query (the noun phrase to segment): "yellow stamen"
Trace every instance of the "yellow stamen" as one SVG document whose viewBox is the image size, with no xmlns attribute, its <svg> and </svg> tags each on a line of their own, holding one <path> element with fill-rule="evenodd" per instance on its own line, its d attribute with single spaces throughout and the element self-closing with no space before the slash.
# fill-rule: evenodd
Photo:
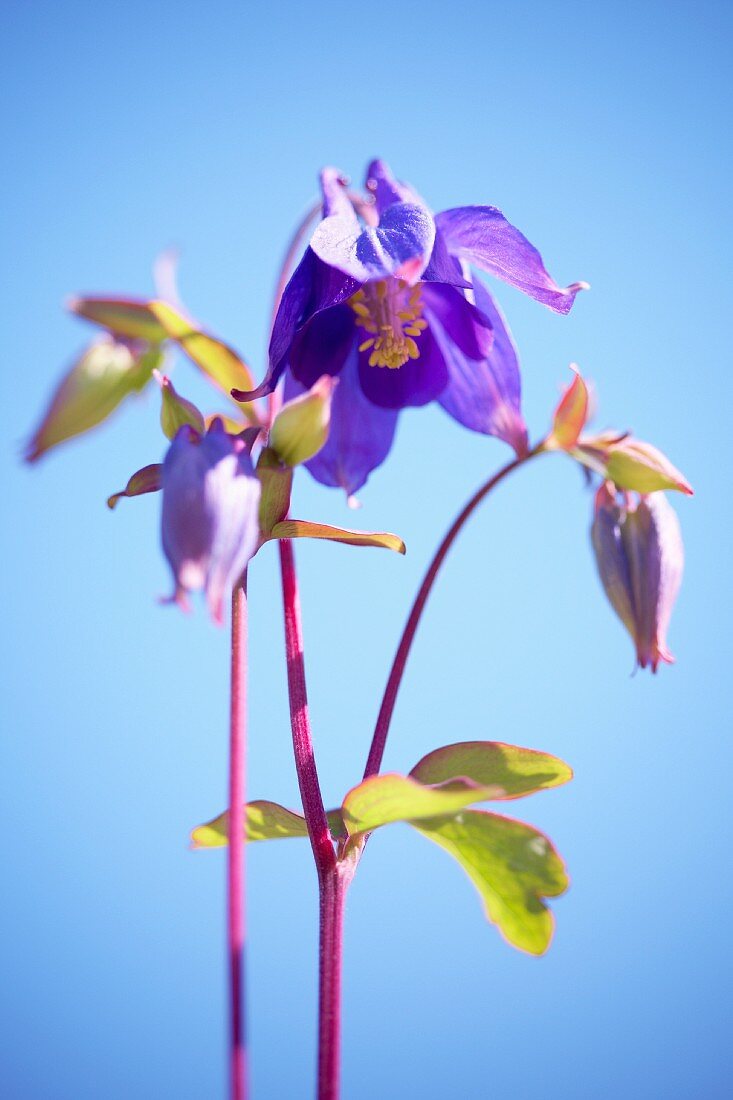
<svg viewBox="0 0 733 1100">
<path fill-rule="evenodd" d="M 422 302 L 420 285 L 409 288 L 403 280 L 392 278 L 367 284 L 349 299 L 349 304 L 354 312 L 357 326 L 365 329 L 370 337 L 358 346 L 360 353 L 372 348 L 368 361 L 370 366 L 386 367 L 393 369 L 401 367 L 409 360 L 419 358 L 420 350 L 416 340 L 427 327 L 427 322 L 422 317 Z"/>
</svg>

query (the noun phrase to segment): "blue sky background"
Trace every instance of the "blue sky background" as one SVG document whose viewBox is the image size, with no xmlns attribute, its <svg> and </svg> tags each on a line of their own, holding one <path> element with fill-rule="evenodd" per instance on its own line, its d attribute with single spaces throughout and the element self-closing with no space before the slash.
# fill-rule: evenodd
<svg viewBox="0 0 733 1100">
<path fill-rule="evenodd" d="M 687 572 L 670 635 L 677 666 L 632 677 L 632 646 L 602 596 L 587 543 L 591 501 L 572 465 L 554 457 L 518 473 L 475 518 L 449 562 L 420 632 L 396 713 L 385 766 L 404 771 L 441 742 L 493 737 L 557 753 L 575 766 L 575 782 L 510 808 L 551 835 L 568 861 L 574 885 L 554 906 L 559 928 L 551 952 L 539 962 L 510 950 L 484 921 L 474 890 L 444 853 L 401 825 L 373 838 L 347 910 L 344 1095 L 351 1100 L 381 1097 L 723 1098 L 733 1069 L 729 1037 L 731 872 L 730 603 L 731 245 L 730 6 L 724 3 L 391 4 L 79 3 L 5 3 L 1 63 L 7 196 L 2 208 L 5 575 L 3 728 L 2 1091 L 10 1100 L 207 1099 L 224 1093 L 223 855 L 187 851 L 187 830 L 225 807 L 228 638 L 198 610 L 188 618 L 155 603 L 170 583 L 158 543 L 158 499 L 146 498 L 106 511 L 104 497 L 163 451 L 155 393 L 130 403 L 107 427 L 27 470 L 18 454 L 60 372 L 90 334 L 60 308 L 77 291 L 150 293 L 152 259 L 165 246 L 181 247 L 181 294 L 194 315 L 245 352 L 261 375 L 272 284 L 289 230 L 314 193 L 317 168 L 334 162 L 358 180 L 369 157 L 382 155 L 438 209 L 470 202 L 496 203 L 541 249 L 558 282 L 591 281 L 568 319 L 496 285 L 522 352 L 526 416 L 534 437 L 544 430 L 571 359 L 597 384 L 600 424 L 632 429 L 664 448 L 697 488 L 693 500 L 676 498 L 687 548 Z M 359 777 L 384 680 L 410 600 L 437 538 L 469 492 L 508 456 L 504 444 L 462 431 L 437 408 L 404 415 L 393 455 L 364 491 L 358 525 L 399 531 L 409 556 L 299 544 L 312 716 L 325 797 L 334 804 Z M 314 1046 L 316 890 L 306 844 L 262 845 L 249 853 L 250 1007 L 254 1098 L 311 1095 Z M 287 718 L 276 553 L 268 547 L 252 566 L 250 795 L 298 805 Z M 353 523 L 341 497 L 302 476 L 296 491 L 300 516 Z M 189 397 L 206 393 L 184 362 L 174 380 Z"/>
</svg>

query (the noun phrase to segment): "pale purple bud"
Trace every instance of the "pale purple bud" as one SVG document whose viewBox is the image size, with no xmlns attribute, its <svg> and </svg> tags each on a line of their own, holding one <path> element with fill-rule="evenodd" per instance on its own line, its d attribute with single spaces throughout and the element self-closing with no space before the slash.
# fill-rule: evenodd
<svg viewBox="0 0 733 1100">
<path fill-rule="evenodd" d="M 675 660 L 667 648 L 666 634 L 682 578 L 684 554 L 679 522 L 663 491 L 641 497 L 636 504 L 628 496 L 622 504 L 606 483 L 597 494 L 591 536 L 600 578 L 612 606 L 634 640 L 638 663 L 644 669 L 648 664 L 655 673 L 660 661 L 671 663 Z"/>
<path fill-rule="evenodd" d="M 259 513 L 260 484 L 255 474 L 245 438 L 228 434 L 219 420 L 215 420 L 205 435 L 188 425 L 181 426 L 171 444 L 162 465 L 162 545 L 175 579 L 174 599 L 185 608 L 187 592 L 205 588 L 210 613 L 218 624 L 222 621 L 224 600 L 230 593 L 259 544 Z"/>
</svg>

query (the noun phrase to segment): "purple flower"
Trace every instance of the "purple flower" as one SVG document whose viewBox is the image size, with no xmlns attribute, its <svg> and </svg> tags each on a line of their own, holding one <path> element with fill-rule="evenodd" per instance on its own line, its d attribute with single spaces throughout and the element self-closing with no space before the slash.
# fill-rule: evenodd
<svg viewBox="0 0 733 1100">
<path fill-rule="evenodd" d="M 285 373 L 287 397 L 295 397 L 325 373 L 342 376 L 334 397 L 330 441 L 307 466 L 319 481 L 355 492 L 390 451 L 400 409 L 437 400 L 451 416 L 470 429 L 500 437 L 523 454 L 528 438 L 520 407 L 520 379 L 516 351 L 502 315 L 488 291 L 470 276 L 471 264 L 511 284 L 560 313 L 567 313 L 582 283 L 562 289 L 548 276 L 538 252 L 494 207 L 480 206 L 455 208 L 434 216 L 411 189 L 394 179 L 385 163 L 376 159 L 368 168 L 366 185 L 374 200 L 371 204 L 353 199 L 336 169 L 322 171 L 323 216 L 298 267 L 285 290 L 273 327 L 268 374 L 255 394 L 270 392 Z"/>
<path fill-rule="evenodd" d="M 662 491 L 641 497 L 635 505 L 628 493 L 621 502 L 608 482 L 597 493 L 591 536 L 600 578 L 612 606 L 635 642 L 638 665 L 656 672 L 660 661 L 671 663 L 675 660 L 667 648 L 666 634 L 682 578 L 684 555 L 679 523 L 676 514 Z"/>
<path fill-rule="evenodd" d="M 171 443 L 162 466 L 162 545 L 175 579 L 174 601 L 187 607 L 186 593 L 205 588 L 210 613 L 216 622 L 222 622 L 224 597 L 229 595 L 259 544 L 259 516 L 260 483 L 255 474 L 245 438 L 225 433 L 221 420 L 216 419 L 204 435 L 189 425 L 181 426 Z"/>
</svg>

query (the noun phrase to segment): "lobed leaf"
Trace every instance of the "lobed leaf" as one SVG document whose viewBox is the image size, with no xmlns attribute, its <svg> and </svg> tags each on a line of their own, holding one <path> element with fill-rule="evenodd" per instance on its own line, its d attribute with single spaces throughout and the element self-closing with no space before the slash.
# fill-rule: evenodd
<svg viewBox="0 0 733 1100">
<path fill-rule="evenodd" d="M 257 800 L 246 804 L 245 836 L 248 842 L 265 840 L 307 837 L 308 833 L 305 818 L 299 813 L 289 810 L 281 805 L 267 800 Z M 210 821 L 195 828 L 191 833 L 192 847 L 197 848 L 210 848 L 223 847 L 228 844 L 228 812 L 224 812 Z M 344 829 L 340 811 L 334 810 L 327 813 L 329 825 L 334 836 L 338 837 L 344 835 Z"/>
<path fill-rule="evenodd" d="M 366 532 L 350 530 L 302 520 L 287 520 L 274 525 L 270 533 L 271 538 L 294 538 L 303 537 L 326 540 L 360 546 L 380 547 L 393 550 L 403 555 L 407 551 L 404 542 L 396 535 L 383 532 Z"/>
<path fill-rule="evenodd" d="M 545 753 L 498 742 L 468 741 L 441 747 L 422 758 L 409 773 L 411 777 L 425 784 L 436 784 L 462 776 L 481 786 L 492 786 L 496 792 L 491 796 L 492 800 L 510 800 L 566 783 L 573 777 L 572 769 L 560 759 Z"/>
<path fill-rule="evenodd" d="M 549 947 L 554 929 L 554 918 L 542 899 L 561 895 L 569 885 L 564 863 L 547 837 L 527 824 L 485 811 L 468 810 L 454 816 L 413 823 L 413 827 L 449 853 L 466 872 L 481 896 L 487 918 L 498 927 L 503 937 L 512 945 L 533 955 L 542 955 Z"/>
<path fill-rule="evenodd" d="M 492 799 L 502 792 L 500 787 L 478 785 L 468 778 L 453 778 L 437 785 L 425 785 L 415 779 L 394 773 L 389 773 L 368 778 L 348 792 L 343 802 L 342 811 L 344 821 L 350 836 L 368 832 L 387 824 L 399 821 L 412 821 L 455 812 L 475 803 Z"/>
<path fill-rule="evenodd" d="M 107 504 L 110 509 L 114 509 L 121 498 L 126 497 L 132 497 L 158 491 L 162 488 L 162 464 L 157 463 L 148 465 L 135 472 L 128 481 L 125 489 L 111 495 L 107 500 Z"/>
</svg>

